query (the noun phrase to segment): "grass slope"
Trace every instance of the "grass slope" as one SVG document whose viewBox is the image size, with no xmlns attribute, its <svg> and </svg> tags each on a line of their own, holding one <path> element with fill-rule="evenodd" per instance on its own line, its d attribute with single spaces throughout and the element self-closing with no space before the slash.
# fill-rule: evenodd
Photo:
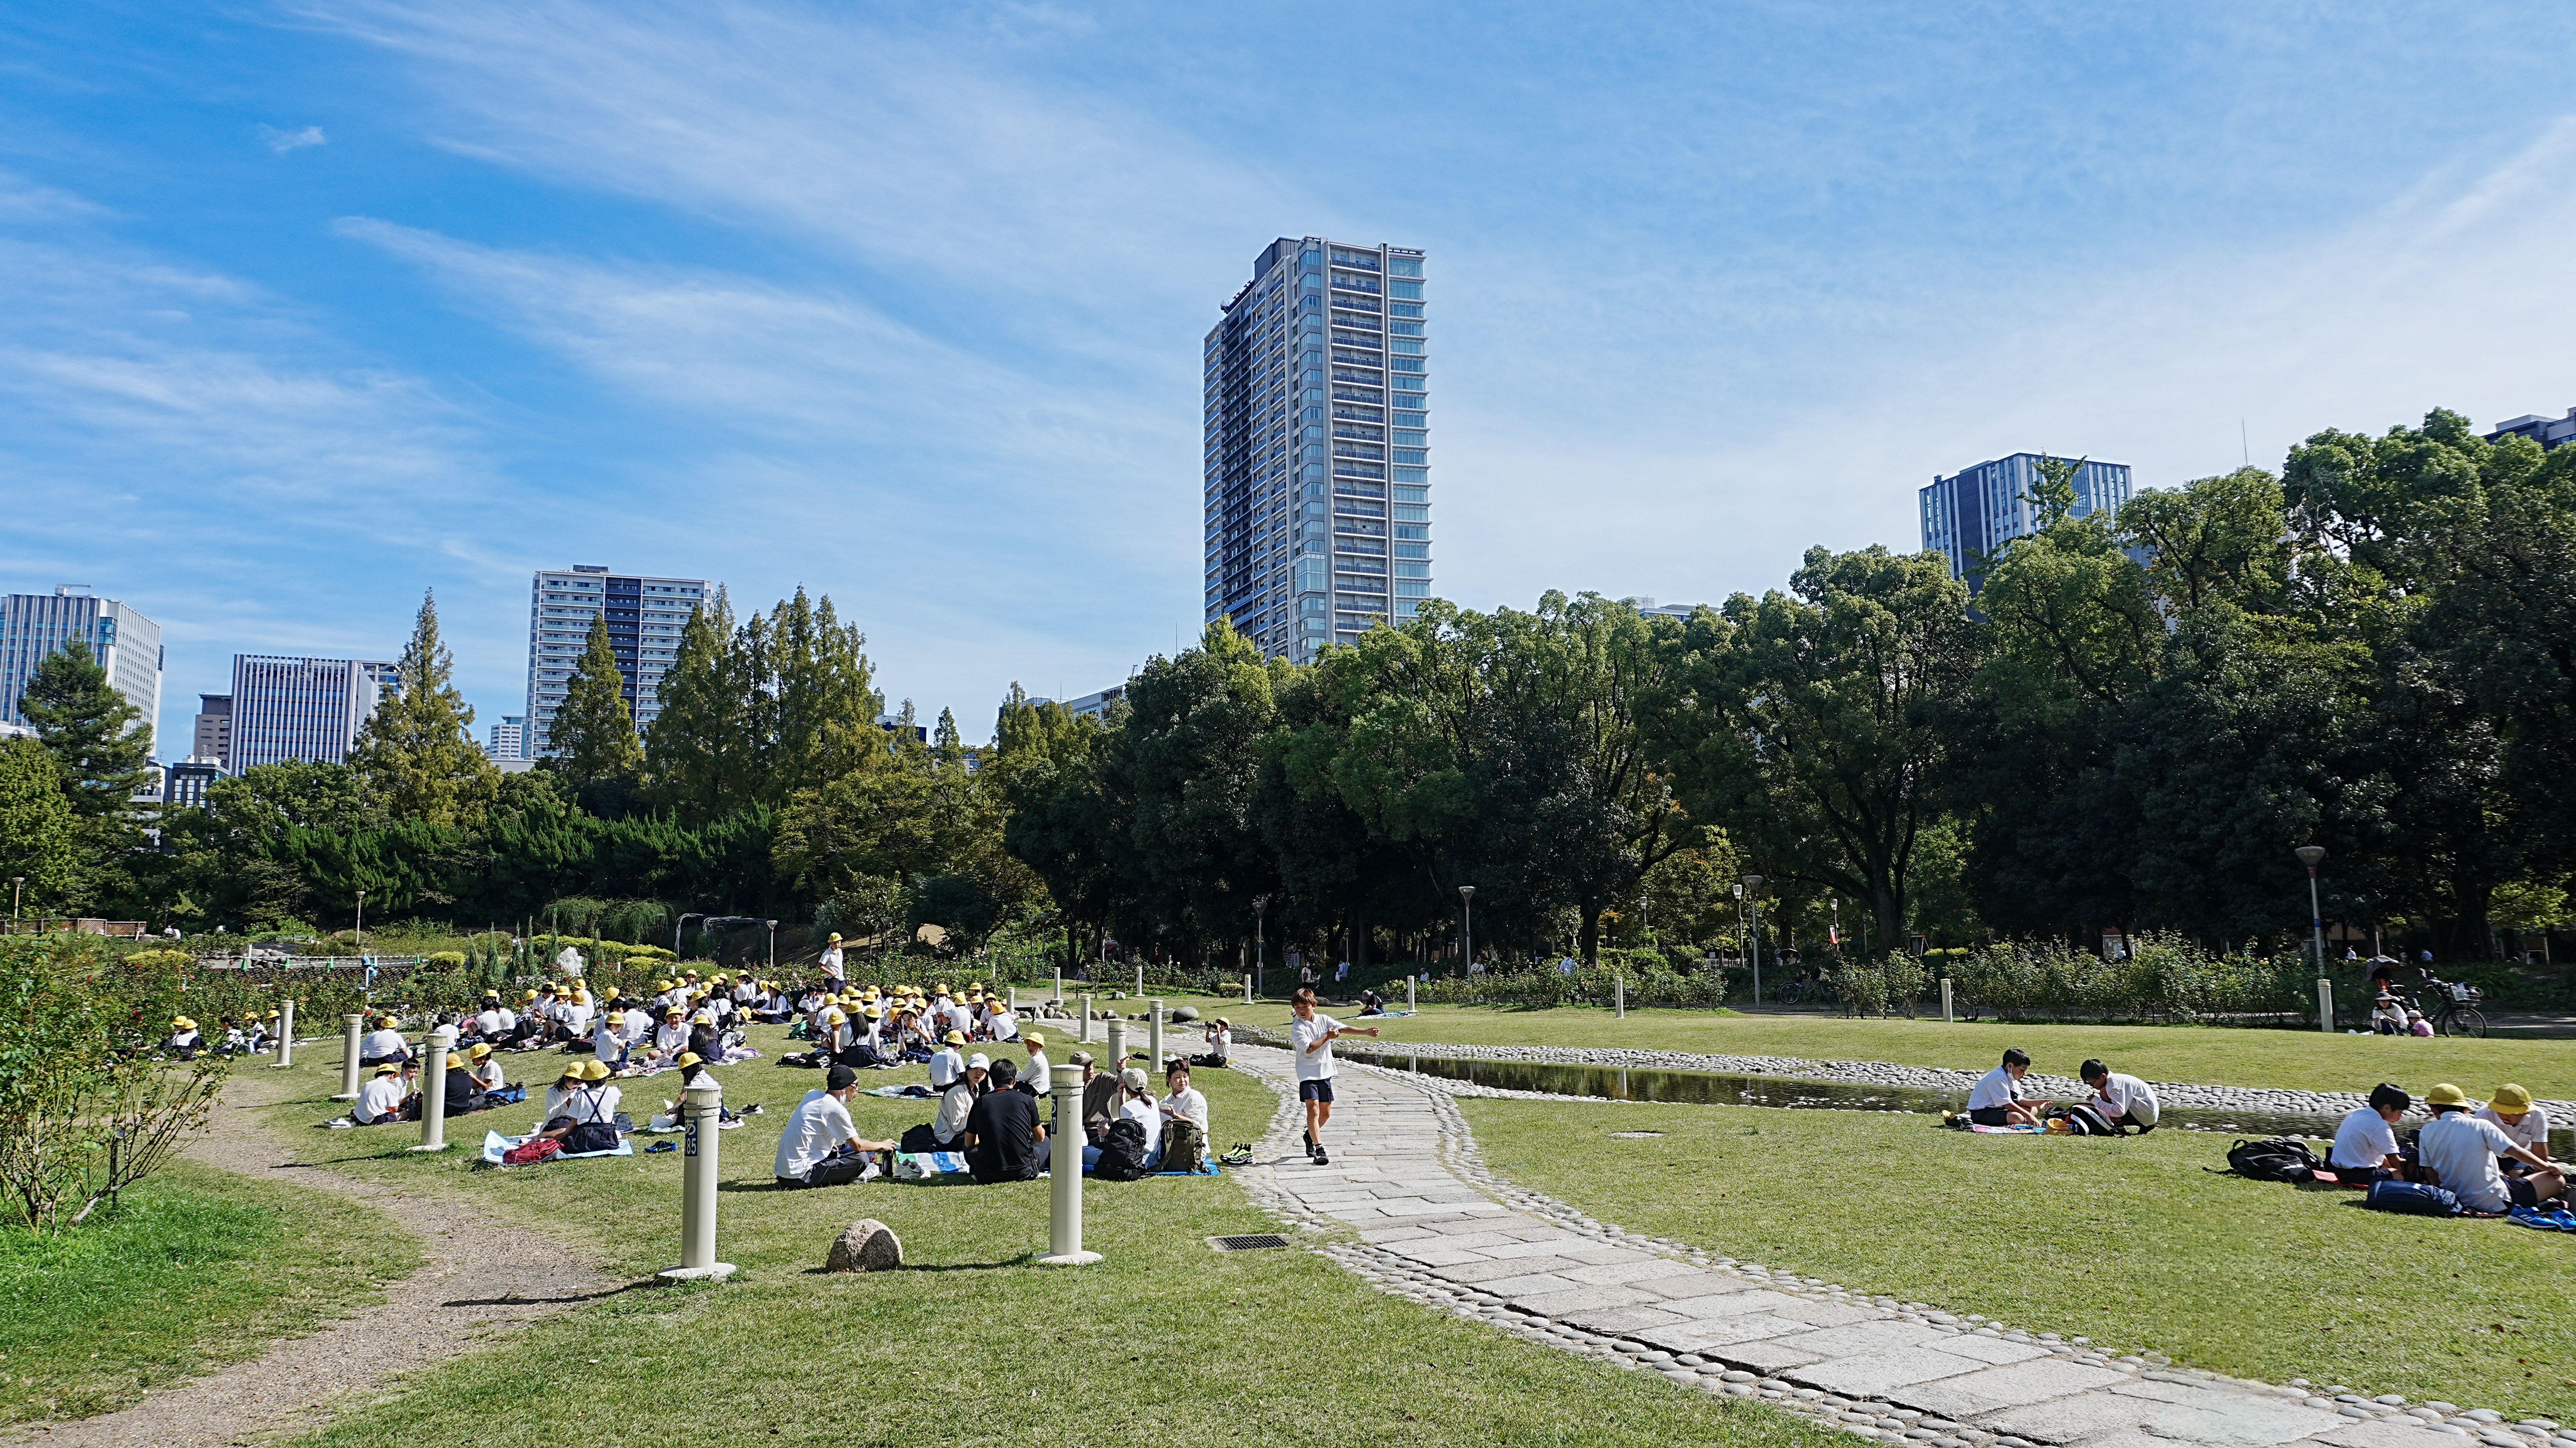
<svg viewBox="0 0 2576 1448">
<path fill-rule="evenodd" d="M 2005 1047 L 2016 1044 L 2031 1052 L 2037 1070 L 2071 1077 L 2086 1057 L 2104 1058 L 2120 1070 L 2149 1080 L 2295 1089 L 2367 1091 L 2377 1081 L 2394 1080 L 2420 1093 L 2435 1081 L 2452 1080 L 2478 1097 L 2502 1081 L 2518 1081 L 2546 1099 L 2576 1099 L 2576 1052 L 2564 1041 L 2385 1038 L 2223 1027 L 2055 1025 L 1876 1020 L 1635 1009 L 1622 1021 L 1605 1009 L 1582 1007 L 1532 1009 L 1426 1006 L 1420 1015 L 1377 1021 L 1389 1042 L 1617 1048 L 1870 1060 L 1981 1071 L 1993 1067 Z M 1199 1003 L 1245 1023 L 1283 1030 L 1288 1010 L 1276 1002 L 1245 1008 L 1238 1002 Z"/>
<path fill-rule="evenodd" d="M 1228 1177 L 1086 1184 L 1086 1242 L 1107 1261 L 1067 1272 L 1029 1264 L 1045 1246 L 1048 1185 L 886 1185 L 781 1193 L 771 1187 L 771 1155 L 788 1110 L 819 1078 L 760 1060 L 723 1069 L 729 1101 L 767 1105 L 749 1127 L 722 1134 L 721 1252 L 742 1269 L 731 1282 L 705 1289 L 639 1288 L 543 1321 L 485 1350 L 416 1375 L 400 1396 L 354 1413 L 307 1442 L 471 1441 L 481 1448 L 650 1439 L 659 1445 L 826 1444 L 1305 1444 L 1336 1439 L 1388 1444 L 1621 1444 L 1678 1439 L 1726 1444 L 1824 1444 L 1821 1433 L 1766 1409 L 1709 1397 L 1530 1344 L 1382 1295 L 1308 1251 L 1213 1254 L 1204 1236 L 1276 1229 Z M 311 1157 L 348 1173 L 466 1197 L 642 1275 L 676 1260 L 679 1156 L 675 1153 L 469 1173 L 461 1149 L 434 1161 L 406 1153 L 418 1127 L 311 1132 L 336 1077 L 336 1049 L 315 1050 L 306 1097 L 269 1115 Z M 833 1235 L 862 1215 L 886 1220 L 904 1238 L 909 1270 L 866 1277 L 817 1271 Z M 1238 1073 L 1202 1072 L 1219 1146 L 1262 1135 L 1276 1106 L 1269 1090 Z M 929 1116 L 932 1103 L 859 1097 L 853 1112 L 863 1133 L 886 1136 Z M 536 1115 L 524 1105 L 452 1125 L 455 1140 L 478 1140 L 486 1123 L 517 1131 Z M 639 1119 L 673 1078 L 626 1083 Z M 512 1068 L 542 1073 L 561 1058 L 524 1055 Z M 923 1078 L 915 1068 L 872 1075 L 888 1085 Z M 781 1032 L 762 1029 L 754 1043 L 775 1058 Z"/>
<path fill-rule="evenodd" d="M 2160 1348 L 2184 1363 L 2274 1381 L 2293 1376 L 2506 1411 L 2508 1417 L 2576 1415 L 2576 1318 L 2564 1300 L 2576 1239 L 2490 1221 L 2415 1219 L 2363 1210 L 2357 1193 L 2247 1182 L 2202 1171 L 2224 1163 L 2221 1137 L 2167 1132 L 2123 1139 L 1981 1136 L 1935 1130 L 1921 1115 L 1472 1099 L 1463 1102 L 1489 1164 L 1506 1178 L 1548 1192 L 1604 1220 L 1780 1268 L 2130 1350 Z M 1616 1140 L 1612 1130 L 1662 1131 L 1657 1139 Z"/>
<path fill-rule="evenodd" d="M 256 1354 L 274 1336 L 309 1329 L 316 1317 L 373 1299 L 374 1285 L 411 1271 L 421 1258 L 416 1240 L 380 1213 L 332 1192 L 242 1177 L 182 1161 L 125 1194 L 121 1210 L 53 1239 L 12 1230 L 0 1235 L 0 1422 L 86 1417 L 131 1403 L 148 1388 Z"/>
</svg>

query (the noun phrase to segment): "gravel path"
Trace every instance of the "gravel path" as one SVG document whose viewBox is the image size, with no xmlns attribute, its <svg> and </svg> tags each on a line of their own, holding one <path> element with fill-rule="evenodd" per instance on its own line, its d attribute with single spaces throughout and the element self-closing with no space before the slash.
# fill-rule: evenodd
<svg viewBox="0 0 2576 1448">
<path fill-rule="evenodd" d="M 202 1448 L 262 1441 L 313 1428 L 390 1386 L 396 1376 L 475 1347 L 489 1335 L 624 1287 L 552 1240 L 450 1200 L 352 1179 L 323 1169 L 299 1166 L 250 1110 L 272 1098 L 274 1088 L 250 1068 L 228 1090 L 204 1137 L 188 1150 L 192 1159 L 244 1175 L 271 1176 L 338 1193 L 383 1211 L 423 1240 L 427 1260 L 413 1275 L 386 1285 L 383 1302 L 341 1320 L 316 1320 L 310 1335 L 275 1342 L 262 1356 L 157 1391 L 127 1408 L 75 1422 L 30 1426 L 19 1441 L 93 1448 Z"/>
</svg>

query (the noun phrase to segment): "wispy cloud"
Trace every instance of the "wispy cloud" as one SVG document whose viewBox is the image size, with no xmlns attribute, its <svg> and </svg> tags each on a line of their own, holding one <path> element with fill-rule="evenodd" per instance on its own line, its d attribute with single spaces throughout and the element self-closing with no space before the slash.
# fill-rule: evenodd
<svg viewBox="0 0 2576 1448">
<path fill-rule="evenodd" d="M 272 152 L 282 154 L 305 148 L 328 145 L 327 136 L 320 125 L 309 125 L 293 132 L 262 124 L 257 129 L 259 136 Z"/>
</svg>

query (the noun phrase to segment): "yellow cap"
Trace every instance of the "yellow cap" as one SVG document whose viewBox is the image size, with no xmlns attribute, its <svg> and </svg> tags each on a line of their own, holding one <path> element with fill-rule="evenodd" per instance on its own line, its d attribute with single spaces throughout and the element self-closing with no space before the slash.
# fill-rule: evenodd
<svg viewBox="0 0 2576 1448">
<path fill-rule="evenodd" d="M 656 989 L 659 991 L 667 991 L 673 988 L 674 982 L 669 979 L 662 979 L 657 984 Z"/>
<path fill-rule="evenodd" d="M 693 1052 L 684 1052 L 678 1058 L 676 1064 L 684 1068 L 689 1066 L 702 1064 L 702 1058 Z"/>
<path fill-rule="evenodd" d="M 397 1064 L 388 1062 L 379 1065 L 375 1070 L 374 1074 L 381 1076 L 400 1075 L 400 1068 Z"/>
<path fill-rule="evenodd" d="M 967 1044 L 964 1035 L 959 1030 L 951 1029 L 943 1038 L 945 1043 L 955 1045 L 962 1045 Z"/>
<path fill-rule="evenodd" d="M 871 1020 L 877 1020 L 882 1018 L 883 1013 L 880 1007 L 870 1005 L 863 1010 L 865 1018 Z"/>
<path fill-rule="evenodd" d="M 611 1073 L 606 1064 L 595 1057 L 583 1065 L 581 1072 L 583 1079 L 587 1081 L 607 1080 Z"/>
<path fill-rule="evenodd" d="M 2460 1107 L 2466 1105 L 2468 1099 L 2462 1089 L 2455 1084 L 2445 1082 L 2434 1085 L 2425 1098 L 2428 1105 L 2437 1107 L 2446 1106 Z"/>
<path fill-rule="evenodd" d="M 533 988 L 525 992 L 523 996 L 524 1001 L 534 1002 L 538 997 L 539 992 Z"/>
<path fill-rule="evenodd" d="M 590 1062 L 568 1061 L 560 1074 L 560 1079 L 577 1081 L 584 1079 L 587 1065 L 596 1064 L 595 1059 Z"/>
<path fill-rule="evenodd" d="M 843 937 L 839 932 L 832 932 L 829 936 L 829 941 L 835 943 L 842 941 Z"/>
<path fill-rule="evenodd" d="M 826 1011 L 823 1018 L 826 1024 L 837 1024 L 845 1022 L 847 1018 L 843 1011 L 836 1006 Z"/>
<path fill-rule="evenodd" d="M 445 1059 L 445 1066 L 449 1069 L 462 1069 L 465 1064 L 464 1058 L 459 1053 L 449 1052 Z"/>
<path fill-rule="evenodd" d="M 2533 1099 L 2526 1087 L 2513 1083 L 2505 1083 L 2496 1088 L 2489 1102 L 2490 1107 L 2501 1114 L 2515 1114 L 2526 1113 L 2533 1109 Z"/>
<path fill-rule="evenodd" d="M 489 1044 L 477 1043 L 470 1050 L 469 1054 L 471 1058 L 478 1061 L 489 1057 L 492 1053 L 492 1048 Z"/>
<path fill-rule="evenodd" d="M 1046 1043 L 1044 1036 L 1037 1033 L 1026 1033 L 1022 1038 L 1024 1045 L 1033 1048 L 1042 1048 Z"/>
</svg>

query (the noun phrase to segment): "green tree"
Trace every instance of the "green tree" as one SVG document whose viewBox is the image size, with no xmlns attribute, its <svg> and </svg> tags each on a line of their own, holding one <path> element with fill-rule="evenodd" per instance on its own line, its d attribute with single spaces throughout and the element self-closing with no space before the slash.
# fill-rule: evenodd
<svg viewBox="0 0 2576 1448">
<path fill-rule="evenodd" d="M 0 883 L 7 877 L 23 877 L 23 901 L 41 911 L 45 903 L 68 897 L 75 885 L 76 818 L 63 792 L 59 771 L 51 754 L 36 740 L 20 737 L 0 741 Z"/>
<path fill-rule="evenodd" d="M 646 731 L 647 766 L 655 798 L 686 823 L 699 824 L 761 801 L 767 672 L 764 628 L 756 638 L 737 625 L 726 591 L 720 586 L 713 599 L 694 610 L 658 691 L 659 714 Z"/>
<path fill-rule="evenodd" d="M 425 594 L 413 633 L 400 658 L 398 689 L 378 706 L 361 731 L 349 760 L 371 798 L 392 818 L 451 828 L 478 823 L 497 790 L 499 770 L 469 736 L 475 713 L 452 683 L 453 661 L 440 639 L 434 594 Z"/>
<path fill-rule="evenodd" d="M 149 721 L 113 687 L 86 640 L 74 640 L 39 662 L 22 694 L 20 710 L 56 763 L 65 797 L 83 822 L 122 825 L 134 815 L 133 794 L 147 781 L 153 733 Z"/>
<path fill-rule="evenodd" d="M 874 722 L 883 709 L 883 696 L 874 687 L 872 665 L 863 651 L 865 637 L 855 626 L 841 625 L 828 595 L 815 602 L 801 589 L 773 609 L 767 629 L 768 655 L 774 674 L 775 715 L 770 725 L 766 799 L 783 802 L 794 791 L 823 784 L 864 769 L 883 753 L 883 736 Z"/>
<path fill-rule="evenodd" d="M 585 649 L 549 727 L 550 767 L 575 787 L 634 780 L 642 775 L 645 759 L 624 694 L 624 685 L 603 612 L 593 616 Z"/>
</svg>

